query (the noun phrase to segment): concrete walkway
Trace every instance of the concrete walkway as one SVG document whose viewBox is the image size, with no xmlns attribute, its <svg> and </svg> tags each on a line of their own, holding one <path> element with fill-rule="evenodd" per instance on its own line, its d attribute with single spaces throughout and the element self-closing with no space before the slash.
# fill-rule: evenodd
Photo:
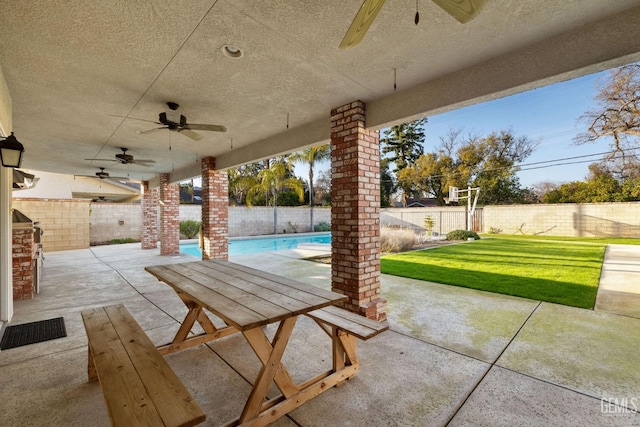
<svg viewBox="0 0 640 427">
<path fill-rule="evenodd" d="M 602 270 L 595 309 L 601 311 L 629 316 L 640 319 L 640 245 L 608 245 Z"/>
<path fill-rule="evenodd" d="M 589 426 L 640 426 L 640 376 L 637 350 L 640 346 L 640 319 L 384 275 L 381 289 L 387 301 L 390 330 L 358 346 L 362 369 L 359 375 L 340 388 L 329 390 L 274 424 L 278 426 Z M 176 294 L 143 270 L 144 266 L 196 260 L 190 256 L 161 257 L 158 250 L 141 251 L 137 244 L 50 253 L 46 255 L 41 292 L 34 300 L 16 302 L 13 324 L 64 316 L 68 337 L 0 352 L 0 424 L 10 426 L 105 426 L 109 424 L 99 385 L 86 380 L 87 347 L 80 311 L 88 307 L 124 302 L 154 342 L 159 344 L 170 341 L 186 311 Z M 169 362 L 208 416 L 205 425 L 218 425 L 239 415 L 260 366 L 256 358 L 241 336 L 231 336 L 210 345 L 203 345 L 167 356 Z M 330 289 L 330 266 L 299 259 L 306 255 L 304 250 L 232 257 L 232 261 L 304 281 Z M 300 321 L 291 342 L 297 352 L 286 351 L 284 361 L 295 379 L 301 381 L 305 368 L 323 369 L 330 361 L 330 343 L 313 322 L 305 318 Z"/>
</svg>

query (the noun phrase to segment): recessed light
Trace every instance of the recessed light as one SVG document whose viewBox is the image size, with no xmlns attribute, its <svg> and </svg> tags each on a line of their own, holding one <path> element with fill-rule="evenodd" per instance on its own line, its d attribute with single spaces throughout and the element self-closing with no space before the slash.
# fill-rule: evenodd
<svg viewBox="0 0 640 427">
<path fill-rule="evenodd" d="M 239 48 L 233 45 L 223 45 L 221 48 L 222 53 L 226 56 L 232 59 L 238 59 L 242 58 L 244 54 L 243 53 Z"/>
</svg>

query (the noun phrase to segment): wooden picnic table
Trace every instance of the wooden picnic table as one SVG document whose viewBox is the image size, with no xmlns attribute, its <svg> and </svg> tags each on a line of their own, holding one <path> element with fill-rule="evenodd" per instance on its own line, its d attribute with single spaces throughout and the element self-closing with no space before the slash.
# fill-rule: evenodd
<svg viewBox="0 0 640 427">
<path fill-rule="evenodd" d="M 175 264 L 146 267 L 147 271 L 174 289 L 189 310 L 172 343 L 157 348 L 161 354 L 166 354 L 239 332 L 243 334 L 262 364 L 260 371 L 241 415 L 226 425 L 267 425 L 324 391 L 343 382 L 357 373 L 359 366 L 355 353 L 355 338 L 329 322 L 322 325 L 317 317 L 323 314 L 319 310 L 345 300 L 346 296 L 297 281 L 222 260 L 210 260 Z M 281 360 L 298 317 L 307 314 L 321 325 L 333 340 L 333 368 L 312 378 L 301 384 L 295 384 Z M 268 339 L 262 327 L 279 321 L 278 329 L 272 341 Z M 273 381 L 283 395 L 276 399 L 266 399 L 268 388 Z M 226 323 L 224 327 L 216 327 L 204 310 L 204 308 Z M 204 333 L 194 336 L 188 335 L 196 320 L 202 326 Z M 371 336 L 387 328 L 376 328 L 376 321 Z M 356 322 L 360 323 L 360 316 L 354 315 Z M 371 322 L 363 317 L 362 322 Z"/>
</svg>

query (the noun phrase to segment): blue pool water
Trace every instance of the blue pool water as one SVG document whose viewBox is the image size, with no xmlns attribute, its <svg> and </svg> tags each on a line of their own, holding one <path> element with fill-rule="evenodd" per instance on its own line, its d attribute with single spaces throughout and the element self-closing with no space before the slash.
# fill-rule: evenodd
<svg viewBox="0 0 640 427">
<path fill-rule="evenodd" d="M 314 243 L 331 244 L 331 233 L 324 233 L 322 234 L 317 234 L 301 236 L 280 236 L 260 237 L 245 239 L 230 239 L 229 244 L 229 256 L 272 251 L 297 248 L 299 244 L 306 243 Z M 180 244 L 180 252 L 201 258 L 201 252 L 198 243 Z"/>
</svg>

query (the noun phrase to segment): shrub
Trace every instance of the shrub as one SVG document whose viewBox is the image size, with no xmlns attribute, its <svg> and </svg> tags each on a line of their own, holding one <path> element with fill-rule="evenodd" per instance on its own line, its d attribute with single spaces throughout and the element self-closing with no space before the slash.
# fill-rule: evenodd
<svg viewBox="0 0 640 427">
<path fill-rule="evenodd" d="M 385 227 L 381 229 L 381 248 L 383 252 L 400 252 L 409 250 L 415 245 L 415 234 L 412 230 L 402 229 L 394 229 Z"/>
<path fill-rule="evenodd" d="M 448 233 L 447 232 L 446 240 L 467 240 L 470 238 L 477 240 L 481 239 L 480 238 L 477 233 L 473 231 L 461 230 L 455 230 Z"/>
<path fill-rule="evenodd" d="M 109 243 L 114 244 L 115 244 L 136 243 L 140 241 L 133 238 L 117 238 L 109 241 Z"/>
<path fill-rule="evenodd" d="M 186 237 L 187 239 L 191 239 L 195 237 L 199 233 L 201 225 L 201 222 L 193 220 L 186 220 L 180 222 L 180 233 Z"/>
<path fill-rule="evenodd" d="M 330 224 L 325 222 L 320 222 L 322 223 L 315 224 L 314 227 L 314 231 L 318 232 L 322 232 L 331 231 L 331 226 Z"/>
</svg>

